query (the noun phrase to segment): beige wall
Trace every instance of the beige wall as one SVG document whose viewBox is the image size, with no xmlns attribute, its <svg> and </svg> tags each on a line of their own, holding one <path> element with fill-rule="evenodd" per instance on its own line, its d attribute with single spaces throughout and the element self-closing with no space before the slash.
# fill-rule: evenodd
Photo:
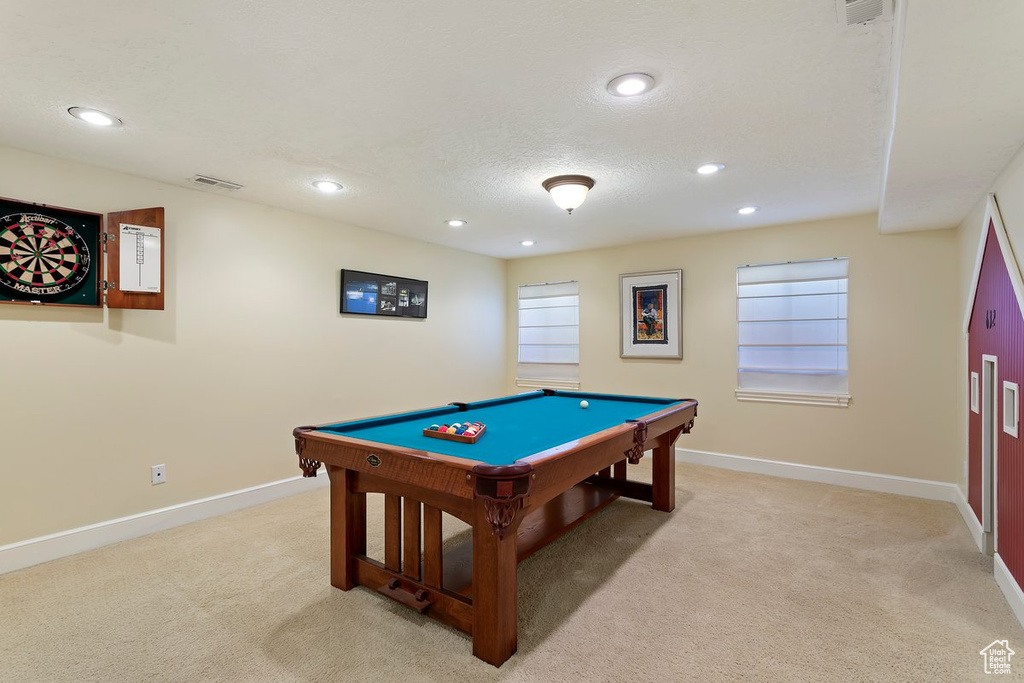
<svg viewBox="0 0 1024 683">
<path fill-rule="evenodd" d="M 702 403 L 696 431 L 679 443 L 692 449 L 944 481 L 962 481 L 963 407 L 961 323 L 983 206 L 957 230 L 880 236 L 873 216 L 696 237 L 506 262 L 368 231 L 330 221 L 0 147 L 0 178 L 4 196 L 100 212 L 159 205 L 167 207 L 167 311 L 159 312 L 68 310 L 0 306 L 0 332 L 9 407 L 0 412 L 0 545 L 296 475 L 290 430 L 297 425 L 487 397 L 515 390 L 515 285 L 571 278 L 581 281 L 582 389 L 697 397 Z M 735 400 L 735 267 L 739 264 L 838 256 L 851 256 L 850 386 L 853 399 L 850 409 L 747 403 Z M 684 270 L 684 361 L 621 360 L 618 356 L 618 273 L 679 267 Z M 430 280 L 431 316 L 424 322 L 338 316 L 338 270 L 345 266 Z M 1020 155 L 996 187 L 1013 243 L 1024 243 L 1024 158 Z M 149 466 L 166 462 L 169 483 L 151 487 Z M 474 325 L 467 329 L 465 311 L 473 311 Z"/>
<path fill-rule="evenodd" d="M 952 230 L 881 236 L 877 231 L 877 216 L 871 215 L 805 224 L 682 238 L 624 247 L 516 260 L 508 263 L 509 387 L 514 387 L 516 328 L 515 287 L 520 284 L 571 279 L 580 281 L 581 385 L 584 390 L 698 398 L 701 404 L 695 431 L 679 440 L 682 447 L 721 453 L 948 482 L 957 481 L 959 464 L 956 438 L 955 371 L 960 312 L 957 308 L 957 232 Z M 742 264 L 834 257 L 850 256 L 850 408 L 842 408 L 739 402 L 735 397 L 736 373 L 735 268 Z M 683 269 L 683 361 L 624 360 L 619 358 L 619 273 L 675 268 Z"/>
<path fill-rule="evenodd" d="M 966 363 L 966 339 L 963 334 L 963 318 L 967 309 L 973 302 L 969 300 L 983 227 L 988 228 L 984 221 L 987 197 L 982 196 L 958 228 L 959 308 L 960 317 L 957 374 L 958 423 L 957 443 L 961 464 L 957 481 L 966 495 L 966 473 L 967 453 L 966 418 L 969 400 Z M 1019 267 L 1023 264 L 1024 246 L 1024 149 L 1022 149 L 1000 175 L 990 191 L 995 193 L 1002 221 Z"/>
<path fill-rule="evenodd" d="M 0 147 L 0 195 L 98 212 L 160 205 L 167 208 L 167 308 L 164 312 L 75 310 L 0 306 L 4 409 L 0 410 L 0 545 L 297 475 L 291 430 L 294 426 L 500 395 L 505 385 L 505 262 L 250 203 Z M 339 269 L 344 267 L 429 280 L 429 318 L 421 321 L 339 316 Z M 151 487 L 150 465 L 166 463 L 168 483 Z"/>
</svg>

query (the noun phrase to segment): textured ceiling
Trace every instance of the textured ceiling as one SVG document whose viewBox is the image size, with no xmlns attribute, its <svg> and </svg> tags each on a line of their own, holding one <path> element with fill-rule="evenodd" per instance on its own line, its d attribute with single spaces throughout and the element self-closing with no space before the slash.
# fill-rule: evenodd
<svg viewBox="0 0 1024 683">
<path fill-rule="evenodd" d="M 388 2 L 372 1 L 112 0 L 0 1 L 4 30 L 12 39 L 0 65 L 0 143 L 181 185 L 198 172 L 245 185 L 229 195 L 505 258 L 875 211 L 880 196 L 892 23 L 839 30 L 832 0 L 651 0 L 641 3 L 622 0 Z M 597 181 L 588 199 L 571 217 L 558 209 L 539 185 L 544 178 L 561 173 L 587 173 Z M 656 89 L 640 99 L 614 98 L 604 88 L 609 79 L 626 71 L 646 71 L 658 79 Z M 65 114 L 75 104 L 110 111 L 125 121 L 119 130 L 96 130 Z M 320 195 L 308 183 L 325 176 L 346 185 L 337 195 Z M 693 169 L 708 160 L 728 164 L 718 176 L 698 176 Z M 763 209 L 752 217 L 737 216 L 735 209 L 752 203 Z M 465 218 L 470 225 L 454 230 L 443 223 L 450 217 Z M 528 251 L 517 244 L 528 237 L 539 244 Z"/>
<path fill-rule="evenodd" d="M 958 225 L 974 205 L 991 187 L 996 177 L 1024 143 L 1024 10 L 1022 0 L 986 0 L 982 3 L 965 3 L 961 0 L 911 0 L 906 3 L 906 18 L 895 93 L 896 110 L 879 219 L 881 232 L 946 228 Z"/>
</svg>

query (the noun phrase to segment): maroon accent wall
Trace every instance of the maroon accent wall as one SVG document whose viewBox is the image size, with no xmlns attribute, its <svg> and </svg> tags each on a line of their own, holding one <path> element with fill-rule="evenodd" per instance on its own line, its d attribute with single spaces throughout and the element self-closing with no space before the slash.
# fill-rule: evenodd
<svg viewBox="0 0 1024 683">
<path fill-rule="evenodd" d="M 969 327 L 968 358 L 968 391 L 970 391 L 970 372 L 977 372 L 981 378 L 982 354 L 998 357 L 997 375 L 998 399 L 995 406 L 998 418 L 997 435 L 997 485 L 995 496 L 998 552 L 1018 584 L 1024 584 L 1024 438 L 1015 438 L 1002 431 L 1003 400 L 1001 383 L 1008 380 L 1024 387 L 1024 321 L 994 228 L 990 221 Z M 981 521 L 981 415 L 969 412 L 969 445 L 968 502 Z"/>
</svg>

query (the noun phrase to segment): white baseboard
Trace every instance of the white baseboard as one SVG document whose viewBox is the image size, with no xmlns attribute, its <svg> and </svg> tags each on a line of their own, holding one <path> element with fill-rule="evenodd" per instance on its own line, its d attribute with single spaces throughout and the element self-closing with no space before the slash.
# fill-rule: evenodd
<svg viewBox="0 0 1024 683">
<path fill-rule="evenodd" d="M 749 457 L 676 448 L 676 460 L 688 463 L 799 480 L 809 481 L 955 503 L 959 489 L 955 484 L 887 475 L 767 460 Z"/>
<path fill-rule="evenodd" d="M 959 486 L 957 486 L 955 503 L 980 552 L 985 552 L 985 543 L 983 527 L 981 525 Z"/>
<path fill-rule="evenodd" d="M 281 498 L 309 491 L 328 484 L 328 478 L 322 470 L 317 478 L 295 477 L 150 511 L 5 545 L 0 547 L 0 575 L 9 572 L 56 559 L 232 512 Z"/>
<path fill-rule="evenodd" d="M 998 552 L 994 557 L 993 569 L 994 577 L 1016 617 L 1023 627 L 1024 625 L 1024 593 L 1009 571 Z"/>
</svg>

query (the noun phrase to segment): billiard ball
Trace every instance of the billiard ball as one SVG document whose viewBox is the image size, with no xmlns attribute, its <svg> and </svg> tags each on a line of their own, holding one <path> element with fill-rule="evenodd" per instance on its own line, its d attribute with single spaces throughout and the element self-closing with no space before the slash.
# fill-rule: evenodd
<svg viewBox="0 0 1024 683">
<path fill-rule="evenodd" d="M 433 431 L 438 431 L 440 428 L 438 424 L 433 424 L 428 428 Z"/>
<path fill-rule="evenodd" d="M 586 400 L 582 400 L 581 402 L 580 400 L 580 406 L 583 410 L 584 409 L 588 408 L 589 404 L 590 403 Z"/>
</svg>

